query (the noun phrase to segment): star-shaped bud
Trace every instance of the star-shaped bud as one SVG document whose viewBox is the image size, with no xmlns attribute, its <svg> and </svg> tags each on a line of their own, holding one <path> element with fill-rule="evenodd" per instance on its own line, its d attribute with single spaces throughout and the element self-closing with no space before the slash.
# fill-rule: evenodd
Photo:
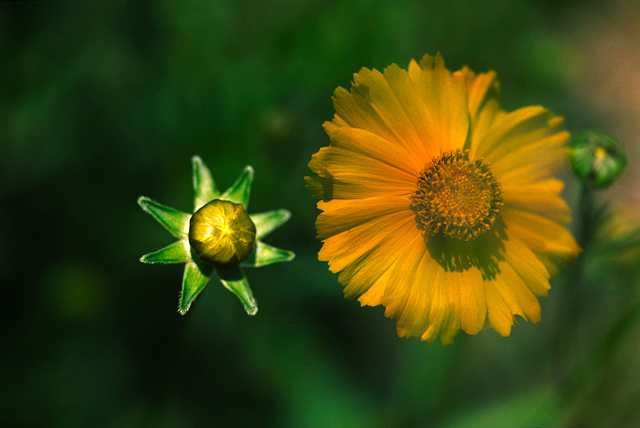
<svg viewBox="0 0 640 428">
<path fill-rule="evenodd" d="M 193 156 L 192 161 L 193 167 L 194 213 L 190 214 L 160 204 L 146 197 L 139 197 L 138 204 L 179 240 L 157 251 L 146 254 L 139 260 L 144 263 L 185 263 L 179 307 L 179 313 L 185 314 L 195 299 L 214 275 L 241 300 L 248 314 L 255 315 L 258 308 L 244 272 L 245 267 L 261 267 L 274 263 L 292 260 L 295 253 L 273 247 L 261 242 L 263 238 L 290 218 L 290 212 L 284 209 L 249 215 L 247 210 L 253 173 L 253 169 L 248 165 L 235 183 L 223 193 L 219 192 L 208 168 L 199 157 Z"/>
</svg>

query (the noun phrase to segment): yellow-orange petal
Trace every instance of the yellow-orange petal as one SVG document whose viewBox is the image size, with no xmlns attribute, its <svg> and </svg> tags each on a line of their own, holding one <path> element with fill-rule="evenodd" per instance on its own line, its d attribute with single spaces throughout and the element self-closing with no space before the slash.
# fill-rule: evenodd
<svg viewBox="0 0 640 428">
<path fill-rule="evenodd" d="M 539 137 L 534 134 L 529 136 L 531 140 L 523 139 L 523 143 L 520 147 L 505 155 L 495 159 L 495 152 L 490 154 L 487 159 L 491 164 L 492 171 L 502 179 L 507 185 L 511 183 L 525 184 L 549 177 L 568 165 L 566 148 L 564 147 L 570 136 L 569 132 L 563 131 Z"/>
<path fill-rule="evenodd" d="M 407 72 L 393 63 L 381 73 L 376 70 L 370 70 L 364 69 L 354 76 L 354 83 L 357 88 L 363 86 L 369 89 L 368 96 L 378 115 L 388 126 L 412 157 L 428 159 L 438 154 L 437 145 L 429 144 L 422 144 L 423 140 L 428 140 L 429 130 L 425 125 L 423 114 L 425 110 L 424 101 L 417 96 L 415 87 L 409 78 Z"/>
<path fill-rule="evenodd" d="M 494 122 L 507 113 L 499 109 L 499 102 L 500 86 L 497 79 L 497 74 L 493 71 L 486 73 L 476 74 L 467 67 L 463 67 L 462 72 L 464 74 L 468 90 L 468 100 L 470 123 L 470 137 L 465 148 L 470 150 L 472 156 L 475 157 L 477 147 L 484 138 Z"/>
<path fill-rule="evenodd" d="M 513 314 L 506 300 L 499 291 L 498 284 L 496 280 L 485 283 L 485 291 L 487 299 L 487 317 L 490 327 L 503 336 L 509 336 L 512 327 L 514 323 Z"/>
<path fill-rule="evenodd" d="M 501 211 L 502 217 L 507 229 L 508 234 L 520 240 L 534 252 L 537 253 L 549 254 L 553 256 L 558 257 L 566 263 L 570 263 L 574 261 L 580 249 L 570 232 L 562 225 L 552 220 L 540 215 L 515 209 L 506 206 Z"/>
<path fill-rule="evenodd" d="M 360 295 L 370 288 L 396 260 L 396 256 L 398 249 L 404 248 L 411 239 L 417 232 L 413 223 L 415 219 L 399 213 L 383 217 L 381 221 L 373 221 L 325 240 L 322 248 L 319 253 L 319 259 L 329 261 L 330 270 L 334 272 L 341 271 L 338 279 L 344 286 L 345 297 L 354 297 Z"/>
<path fill-rule="evenodd" d="M 385 195 L 385 196 L 373 197 L 363 199 L 347 200 L 335 199 L 329 202 L 318 202 L 318 208 L 324 211 L 317 217 L 316 226 L 318 232 L 317 239 L 324 240 L 337 235 L 343 232 L 351 230 L 367 223 L 395 213 L 403 212 L 402 218 L 410 218 L 414 215 L 410 212 L 410 201 L 407 197 L 391 195 Z"/>
<path fill-rule="evenodd" d="M 519 240 L 513 237 L 503 242 L 505 249 L 505 261 L 522 280 L 522 281 L 531 292 L 537 296 L 546 296 L 550 288 L 549 281 L 550 275 L 544 264 L 538 258 L 531 249 Z"/>
<path fill-rule="evenodd" d="M 348 298 L 356 297 L 360 294 L 358 300 L 362 306 L 368 306 L 375 307 L 383 304 L 385 292 L 390 279 L 392 278 L 393 274 L 391 267 L 396 263 L 394 262 L 366 288 L 360 288 L 356 294 L 355 288 L 345 284 L 345 297 L 349 296 Z M 347 293 L 347 289 L 349 289 L 349 293 Z"/>
<path fill-rule="evenodd" d="M 451 73 L 445 66 L 444 61 L 439 53 L 434 57 L 425 54 L 419 65 L 412 61 L 409 65 L 409 75 L 415 86 L 419 97 L 423 100 L 426 110 L 427 125 L 433 140 L 432 144 L 438 144 L 440 149 L 441 153 L 463 148 L 467 139 L 467 135 L 469 128 L 469 118 L 467 102 L 467 89 L 464 75 L 460 72 Z"/>
<path fill-rule="evenodd" d="M 437 274 L 429 290 L 430 309 L 427 329 L 421 336 L 421 340 L 431 343 L 439 336 L 442 344 L 450 344 L 460 330 L 459 319 L 455 315 L 455 308 L 453 304 L 456 298 L 450 286 L 450 277 L 444 269 L 437 269 Z"/>
<path fill-rule="evenodd" d="M 356 199 L 386 195 L 404 195 L 409 196 L 414 190 L 416 180 L 415 176 L 363 154 L 337 147 L 324 147 L 312 157 L 309 167 L 321 177 L 326 177 L 331 187 L 331 199 Z"/>
<path fill-rule="evenodd" d="M 517 162 L 516 168 L 522 164 L 549 164 L 551 160 L 555 164 L 558 160 L 548 158 L 555 153 L 544 153 L 544 150 L 556 150 L 566 143 L 569 134 L 563 131 L 561 137 L 548 139 L 546 138 L 558 132 L 562 122 L 561 118 L 554 116 L 545 108 L 538 106 L 531 106 L 522 108 L 498 117 L 484 136 L 479 142 L 473 155 L 484 158 L 491 163 L 493 173 L 501 176 L 503 172 L 514 168 L 513 161 Z M 540 158 L 540 156 L 531 156 L 535 150 L 545 154 L 546 158 Z"/>
<path fill-rule="evenodd" d="M 559 195 L 564 187 L 564 182 L 554 178 L 550 178 L 545 180 L 518 186 L 511 182 L 501 182 L 502 198 L 505 205 L 514 209 L 529 212 L 543 216 L 561 224 L 565 224 L 569 223 L 571 219 L 569 206 Z"/>
<path fill-rule="evenodd" d="M 425 155 L 423 146 L 415 143 L 420 141 L 421 136 L 417 131 L 407 113 L 412 108 L 411 99 L 398 100 L 385 75 L 376 70 L 370 70 L 364 67 L 360 72 L 356 73 L 350 91 L 339 88 L 334 92 L 334 106 L 336 110 L 336 126 L 342 122 L 350 127 L 365 130 L 380 136 L 390 142 L 402 147 L 413 157 L 421 157 Z"/>
<path fill-rule="evenodd" d="M 404 212 L 400 212 L 378 217 L 360 225 L 331 236 L 323 240 L 323 245 L 319 253 L 319 259 L 323 261 L 328 261 L 331 272 L 336 272 L 345 269 L 347 265 L 352 264 L 357 260 L 377 246 L 386 244 L 394 239 L 397 225 L 398 223 L 409 225 L 412 218 L 408 217 Z M 320 229 L 319 234 L 323 233 Z"/>
<path fill-rule="evenodd" d="M 540 322 L 541 309 L 537 297 L 517 273 L 510 264 L 506 263 L 501 267 L 501 271 L 499 276 L 500 280 L 497 281 L 498 288 L 505 298 L 512 299 L 508 304 L 512 309 L 513 315 L 520 315 L 526 320 L 535 323 Z"/>
<path fill-rule="evenodd" d="M 458 274 L 454 280 L 457 284 L 457 291 L 458 301 L 456 306 L 461 322 L 461 329 L 468 334 L 474 335 L 479 333 L 484 325 L 487 313 L 486 296 L 484 283 L 481 272 L 477 269 L 469 269 Z"/>
<path fill-rule="evenodd" d="M 396 145 L 401 147 L 405 146 L 405 142 L 400 138 L 393 128 L 382 119 L 372 104 L 369 95 L 370 89 L 363 86 L 348 91 L 340 86 L 334 91 L 333 102 L 336 113 L 333 122 L 337 127 L 349 127 L 364 130 Z"/>
<path fill-rule="evenodd" d="M 464 75 L 468 90 L 468 103 L 469 115 L 473 123 L 477 121 L 482 112 L 485 110 L 489 113 L 495 114 L 497 112 L 500 93 L 500 86 L 497 78 L 497 74 L 493 71 L 477 74 L 465 66 L 461 70 L 462 74 Z M 487 119 L 490 121 L 494 118 L 490 115 Z"/>
<path fill-rule="evenodd" d="M 501 117 L 493 123 L 489 131 L 485 136 L 477 148 L 476 157 L 486 157 L 496 150 L 498 155 L 505 152 L 506 147 L 502 146 L 511 142 L 510 146 L 520 141 L 519 137 L 530 132 L 541 132 L 545 135 L 549 115 L 548 110 L 540 106 L 528 106 L 513 111 Z"/>
<path fill-rule="evenodd" d="M 416 147 L 416 157 L 422 161 L 423 163 L 441 153 L 441 141 L 440 136 L 432 126 L 432 114 L 418 92 L 418 88 L 414 82 L 409 76 L 408 72 L 394 64 L 384 69 L 384 76 L 388 81 L 390 87 L 397 99 L 404 100 L 399 106 L 406 112 L 407 117 L 415 131 L 415 137 L 413 143 Z"/>
<path fill-rule="evenodd" d="M 429 300 L 430 304 L 428 323 L 426 330 L 420 337 L 420 339 L 430 344 L 443 332 L 450 332 L 445 336 L 440 336 L 441 343 L 448 345 L 455 335 L 452 330 L 456 328 L 450 324 L 453 317 L 452 297 L 448 288 L 447 273 L 442 270 L 438 269 L 436 275 L 430 288 Z"/>
<path fill-rule="evenodd" d="M 409 243 L 396 254 L 397 260 L 391 270 L 391 276 L 387 283 L 381 303 L 386 307 L 385 316 L 397 319 L 398 332 L 399 336 L 417 336 L 424 330 L 429 314 L 428 294 L 435 274 L 434 266 L 429 261 L 429 257 L 423 237 L 418 232 Z"/>
<path fill-rule="evenodd" d="M 393 168 L 409 174 L 417 175 L 424 165 L 422 157 L 417 157 L 404 149 L 401 145 L 396 144 L 366 130 L 348 127 L 340 127 L 331 122 L 326 122 L 324 125 L 325 129 L 331 140 L 331 147 L 340 148 L 365 155 L 375 160 L 386 164 Z"/>
</svg>

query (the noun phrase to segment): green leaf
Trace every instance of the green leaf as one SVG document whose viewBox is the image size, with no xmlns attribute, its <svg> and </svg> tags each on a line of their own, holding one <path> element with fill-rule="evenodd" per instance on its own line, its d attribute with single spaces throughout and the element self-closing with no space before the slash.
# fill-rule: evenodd
<svg viewBox="0 0 640 428">
<path fill-rule="evenodd" d="M 279 210 L 249 215 L 256 227 L 256 239 L 261 239 L 286 222 L 291 216 L 290 211 L 283 209 Z"/>
<path fill-rule="evenodd" d="M 180 263 L 187 262 L 190 258 L 190 250 L 188 240 L 183 239 L 159 250 L 143 255 L 140 261 L 144 263 Z"/>
<path fill-rule="evenodd" d="M 207 284 L 213 272 L 213 267 L 212 267 L 191 259 L 187 261 L 184 272 L 183 279 L 182 290 L 179 305 L 179 313 L 183 315 L 189 310 L 191 304 Z"/>
<path fill-rule="evenodd" d="M 241 263 L 241 266 L 248 267 L 260 267 L 275 263 L 293 260 L 292 259 L 296 256 L 293 252 L 276 248 L 264 243 L 260 241 L 256 241 L 256 249 L 246 260 Z"/>
<path fill-rule="evenodd" d="M 255 315 L 258 310 L 257 303 L 253 295 L 243 271 L 240 267 L 217 267 L 219 277 L 224 286 L 236 295 L 244 305 L 246 312 L 250 315 Z"/>
<path fill-rule="evenodd" d="M 220 194 L 215 185 L 215 183 L 208 168 L 201 159 L 201 158 L 195 155 L 192 159 L 193 171 L 194 204 L 194 212 L 207 203 L 214 199 L 218 198 Z"/>
<path fill-rule="evenodd" d="M 191 215 L 175 209 L 165 206 L 145 197 L 139 197 L 138 203 L 146 213 L 147 212 L 152 216 L 164 227 L 172 234 L 176 237 L 181 238 L 187 237 L 189 228 L 189 222 Z"/>
<path fill-rule="evenodd" d="M 254 172 L 251 166 L 247 166 L 237 181 L 219 198 L 223 200 L 228 200 L 232 202 L 242 204 L 247 210 L 249 199 L 250 188 Z"/>
</svg>

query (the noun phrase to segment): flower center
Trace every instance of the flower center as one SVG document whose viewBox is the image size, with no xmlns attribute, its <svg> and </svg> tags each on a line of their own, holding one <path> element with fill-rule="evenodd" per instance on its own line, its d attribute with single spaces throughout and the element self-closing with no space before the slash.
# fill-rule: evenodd
<svg viewBox="0 0 640 428">
<path fill-rule="evenodd" d="M 411 197 L 412 205 L 418 219 L 425 232 L 433 236 L 442 233 L 442 235 L 468 241 L 479 237 L 491 228 L 499 213 L 499 209 L 502 203 L 500 186 L 483 159 L 470 160 L 468 151 L 457 150 L 445 153 L 440 157 L 434 157 L 421 172 L 417 184 L 417 189 Z"/>
</svg>

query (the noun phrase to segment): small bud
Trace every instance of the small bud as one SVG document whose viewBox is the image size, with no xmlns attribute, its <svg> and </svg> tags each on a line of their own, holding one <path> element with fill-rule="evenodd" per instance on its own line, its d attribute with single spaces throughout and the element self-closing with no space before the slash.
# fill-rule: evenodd
<svg viewBox="0 0 640 428">
<path fill-rule="evenodd" d="M 249 215 L 241 204 L 237 204 L 226 200 L 215 199 L 203 206 L 193 214 L 190 220 L 189 235 L 189 244 L 199 259 L 206 263 L 225 266 L 236 266 L 247 258 L 255 250 L 256 228 Z"/>
<path fill-rule="evenodd" d="M 223 192 L 218 190 L 208 168 L 200 157 L 194 156 L 192 160 L 193 169 L 194 205 L 195 214 L 191 214 L 165 206 L 145 197 L 139 198 L 138 202 L 141 207 L 179 240 L 172 244 L 143 256 L 140 261 L 144 263 L 185 263 L 178 313 L 185 314 L 212 277 L 216 276 L 224 286 L 240 299 L 249 315 L 255 315 L 258 308 L 243 269 L 260 267 L 294 259 L 294 253 L 265 244 L 262 239 L 289 219 L 290 213 L 286 210 L 277 210 L 250 215 L 246 212 L 253 175 L 252 166 L 247 166 L 233 185 Z"/>
<path fill-rule="evenodd" d="M 587 131 L 574 138 L 570 145 L 570 161 L 573 171 L 582 181 L 590 187 L 597 188 L 602 188 L 611 185 L 622 173 L 626 167 L 627 157 L 622 147 L 616 139 L 608 135 L 599 133 L 592 131 Z"/>
</svg>

